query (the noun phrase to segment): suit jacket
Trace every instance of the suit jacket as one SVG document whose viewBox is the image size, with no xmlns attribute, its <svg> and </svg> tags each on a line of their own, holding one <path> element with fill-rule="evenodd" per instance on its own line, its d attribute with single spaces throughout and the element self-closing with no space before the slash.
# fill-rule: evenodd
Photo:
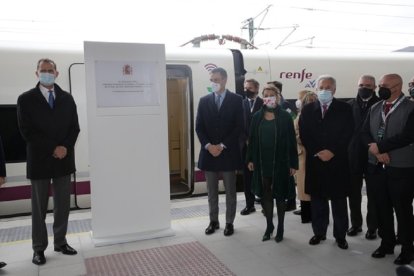
<svg viewBox="0 0 414 276">
<path fill-rule="evenodd" d="M 374 96 L 367 102 L 367 105 L 364 109 L 362 106 L 362 99 L 358 96 L 354 99 L 349 100 L 348 102 L 351 106 L 353 115 L 354 123 L 354 129 L 352 137 L 348 148 L 349 160 L 353 160 L 350 163 L 350 169 L 352 173 L 362 173 L 366 171 L 368 160 L 367 152 L 368 150 L 368 146 L 362 143 L 361 136 L 362 127 L 369 111 L 370 107 L 374 104 L 380 100 L 376 95 L 372 95 Z"/>
<path fill-rule="evenodd" d="M 353 131 L 353 118 L 351 108 L 349 104 L 333 99 L 333 100 L 323 119 L 319 101 L 306 105 L 303 107 L 299 121 L 300 138 L 306 150 L 306 162 L 305 193 L 312 195 L 317 195 L 327 197 L 343 197 L 349 195 L 350 175 L 347 150 Z M 335 155 L 330 161 L 324 162 L 314 155 L 324 149 L 330 150 Z"/>
<path fill-rule="evenodd" d="M 243 113 L 242 98 L 238 95 L 226 90 L 226 95 L 221 105 L 220 110 L 218 110 L 214 99 L 216 94 L 212 93 L 201 98 L 198 107 L 196 122 L 196 132 L 201 144 L 198 163 L 198 169 L 208 171 L 230 171 L 242 168 L 241 153 L 239 142 L 240 136 L 243 131 Z M 209 143 L 214 145 L 222 143 L 226 147 L 218 157 L 212 156 L 204 147 Z"/>
<path fill-rule="evenodd" d="M 249 136 L 250 130 L 251 121 L 254 114 L 262 108 L 263 104 L 263 99 L 258 96 L 257 97 L 253 105 L 253 109 L 250 108 L 250 102 L 248 98 L 244 99 L 243 102 L 243 106 L 244 110 L 245 118 L 244 138 L 243 142 L 245 143 L 247 140 Z"/>
<path fill-rule="evenodd" d="M 5 158 L 3 146 L 2 141 L 0 136 L 0 177 L 5 177 L 6 175 Z"/>
<path fill-rule="evenodd" d="M 75 172 L 75 167 L 74 146 L 80 130 L 79 127 L 76 105 L 73 98 L 69 93 L 64 91 L 57 85 L 54 86 L 55 98 L 54 109 L 50 108 L 46 100 L 40 91 L 38 82 L 36 87 L 20 95 L 17 102 L 17 112 L 20 131 L 27 144 L 27 178 L 32 179 L 43 179 L 64 176 Z M 61 160 L 53 157 L 54 149 L 58 146 L 65 146 L 67 149 L 67 156 Z"/>
</svg>

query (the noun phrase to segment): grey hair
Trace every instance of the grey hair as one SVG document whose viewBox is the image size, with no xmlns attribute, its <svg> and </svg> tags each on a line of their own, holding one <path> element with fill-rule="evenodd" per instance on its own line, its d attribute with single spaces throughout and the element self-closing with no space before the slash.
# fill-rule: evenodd
<svg viewBox="0 0 414 276">
<path fill-rule="evenodd" d="M 336 89 L 336 80 L 333 76 L 326 74 L 322 75 L 321 75 L 317 78 L 316 85 L 317 83 L 317 87 L 319 87 L 319 83 L 324 80 L 328 80 L 328 81 L 332 82 L 332 83 Z"/>
<path fill-rule="evenodd" d="M 360 79 L 367 79 L 374 83 L 375 85 L 376 81 L 376 80 L 374 76 L 365 74 L 361 76 Z"/>
</svg>

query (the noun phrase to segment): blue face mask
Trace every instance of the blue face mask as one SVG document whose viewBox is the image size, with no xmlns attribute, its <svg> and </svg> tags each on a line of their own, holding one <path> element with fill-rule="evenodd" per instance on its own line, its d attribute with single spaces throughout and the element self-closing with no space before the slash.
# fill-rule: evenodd
<svg viewBox="0 0 414 276">
<path fill-rule="evenodd" d="M 46 86 L 50 86 L 54 84 L 55 80 L 55 75 L 50 73 L 39 73 L 39 81 L 42 85 Z"/>
<path fill-rule="evenodd" d="M 321 90 L 317 92 L 318 99 L 322 104 L 326 104 L 333 100 L 333 95 L 331 90 Z"/>
</svg>

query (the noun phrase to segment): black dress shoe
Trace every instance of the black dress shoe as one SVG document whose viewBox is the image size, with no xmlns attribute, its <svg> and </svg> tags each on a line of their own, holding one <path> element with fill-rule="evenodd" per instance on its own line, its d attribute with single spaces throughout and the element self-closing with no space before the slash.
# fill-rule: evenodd
<svg viewBox="0 0 414 276">
<path fill-rule="evenodd" d="M 61 246 L 56 246 L 55 244 L 54 251 L 58 252 L 62 252 L 62 254 L 69 255 L 76 255 L 77 253 L 77 251 L 73 248 L 67 244 L 65 244 Z"/>
<path fill-rule="evenodd" d="M 347 235 L 350 236 L 355 236 L 359 233 L 362 232 L 362 228 L 360 227 L 356 227 L 352 226 L 349 230 L 348 228 Z"/>
<path fill-rule="evenodd" d="M 412 266 L 408 265 L 404 265 L 402 266 L 401 266 L 396 269 L 397 275 L 406 276 L 414 275 L 414 268 Z"/>
<path fill-rule="evenodd" d="M 377 235 L 376 230 L 370 231 L 372 230 L 368 230 L 366 233 L 365 238 L 369 240 L 373 240 L 377 238 Z"/>
<path fill-rule="evenodd" d="M 320 243 L 320 241 L 325 240 L 326 240 L 326 236 L 322 236 L 316 235 L 312 237 L 309 242 L 310 245 L 316 245 Z"/>
<path fill-rule="evenodd" d="M 205 230 L 205 234 L 208 235 L 213 234 L 215 231 L 216 230 L 220 228 L 219 223 L 220 222 L 212 221 L 211 221 L 207 228 Z"/>
<path fill-rule="evenodd" d="M 6 266 L 7 264 L 4 262 L 0 262 L 0 268 L 2 268 Z"/>
<path fill-rule="evenodd" d="M 394 252 L 394 250 L 392 249 L 386 249 L 380 246 L 380 247 L 375 250 L 371 255 L 373 258 L 383 258 L 388 254 L 393 254 Z"/>
<path fill-rule="evenodd" d="M 226 223 L 225 229 L 224 230 L 224 234 L 225 236 L 229 236 L 233 234 L 234 232 L 234 227 L 232 223 Z"/>
<path fill-rule="evenodd" d="M 246 207 L 239 213 L 242 215 L 249 215 L 251 213 L 256 212 L 256 210 L 254 206 L 252 207 Z"/>
<path fill-rule="evenodd" d="M 42 265 L 46 263 L 46 259 L 43 251 L 37 251 L 36 253 L 36 250 L 33 254 L 32 263 L 38 265 Z"/>
<path fill-rule="evenodd" d="M 408 254 L 402 253 L 394 260 L 394 264 L 399 265 L 406 265 L 411 263 L 414 259 L 414 254 Z"/>
<path fill-rule="evenodd" d="M 349 246 L 348 245 L 347 241 L 344 239 L 336 239 L 336 244 L 337 242 L 338 247 L 345 250 L 346 248 L 347 250 Z"/>
<path fill-rule="evenodd" d="M 301 210 L 300 209 L 295 211 L 292 213 L 296 215 L 301 215 Z"/>
</svg>

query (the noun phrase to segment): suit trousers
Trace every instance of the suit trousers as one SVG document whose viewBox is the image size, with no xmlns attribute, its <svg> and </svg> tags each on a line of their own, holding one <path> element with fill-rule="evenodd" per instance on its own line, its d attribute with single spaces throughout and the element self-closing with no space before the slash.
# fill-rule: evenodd
<svg viewBox="0 0 414 276">
<path fill-rule="evenodd" d="M 351 222 L 351 226 L 356 227 L 362 227 L 363 221 L 361 209 L 362 196 L 361 191 L 363 183 L 363 178 L 364 174 L 360 173 L 351 174 L 351 190 L 349 196 L 349 205 Z M 366 221 L 367 227 L 369 231 L 377 231 L 378 225 L 377 214 L 375 204 L 375 198 L 373 194 L 375 187 L 370 186 L 366 182 L 367 204 L 367 212 Z"/>
<path fill-rule="evenodd" d="M 314 234 L 320 236 L 326 236 L 328 226 L 329 222 L 329 198 L 311 194 L 312 226 Z M 333 234 L 336 239 L 345 239 L 347 229 L 349 225 L 347 209 L 347 200 L 345 196 L 340 198 L 334 198 L 330 199 L 331 203 L 332 213 L 334 225 Z"/>
<path fill-rule="evenodd" d="M 367 180 L 375 185 L 376 206 L 378 211 L 379 227 L 379 234 L 382 239 L 381 246 L 388 249 L 394 248 L 396 242 L 395 237 L 393 210 L 394 209 L 396 215 L 398 226 L 398 237 L 402 247 L 401 252 L 414 253 L 413 244 L 414 223 L 413 210 L 414 185 L 412 185 L 412 181 L 414 168 L 403 168 L 387 167 L 383 168 L 382 166 L 369 165 L 368 172 L 369 172 Z"/>
<path fill-rule="evenodd" d="M 35 180 L 31 179 L 32 193 L 31 197 L 32 213 L 32 246 L 34 251 L 44 251 L 48 245 L 48 235 L 45 221 L 49 197 L 49 189 L 50 179 L 45 179 Z M 66 244 L 66 237 L 70 207 L 71 179 L 70 174 L 65 176 L 52 179 L 53 187 L 54 221 L 53 225 L 54 245 L 59 246 Z"/>
<path fill-rule="evenodd" d="M 252 191 L 252 180 L 253 172 L 248 169 L 247 164 L 245 164 L 243 168 L 243 175 L 244 187 L 244 191 L 246 202 L 246 207 L 249 208 L 250 208 L 254 207 L 255 197 L 255 196 Z M 243 157 L 246 156 L 247 146 L 245 146 L 243 150 Z"/>
<path fill-rule="evenodd" d="M 218 204 L 218 193 L 219 175 L 221 174 L 223 178 L 226 196 L 226 223 L 233 223 L 235 218 L 237 201 L 236 188 L 236 176 L 235 171 L 226 171 L 222 172 L 210 171 L 205 171 L 206 178 L 207 182 L 207 186 L 209 209 L 209 213 L 210 221 L 218 222 L 219 207 Z"/>
</svg>

